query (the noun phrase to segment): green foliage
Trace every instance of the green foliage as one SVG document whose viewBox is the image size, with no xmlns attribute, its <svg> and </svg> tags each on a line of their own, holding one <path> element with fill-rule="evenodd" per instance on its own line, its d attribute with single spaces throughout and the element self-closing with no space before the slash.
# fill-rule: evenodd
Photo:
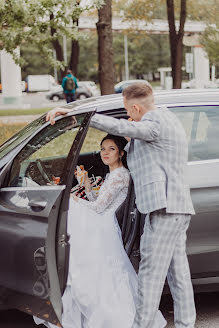
<svg viewBox="0 0 219 328">
<path fill-rule="evenodd" d="M 35 108 L 37 109 L 32 108 L 30 109 L 1 109 L 0 113 L 0 117 L 3 116 L 11 116 L 28 115 L 32 115 L 43 114 L 50 110 L 52 108 Z"/>
<path fill-rule="evenodd" d="M 32 44 L 28 45 L 25 44 L 21 46 L 21 56 L 24 60 L 24 63 L 22 69 L 22 80 L 24 80 L 25 79 L 27 75 L 44 74 L 49 74 L 53 75 L 54 70 L 53 69 L 49 64 L 47 60 L 45 60 L 44 55 L 42 55 L 38 47 Z"/>
<path fill-rule="evenodd" d="M 130 75 L 134 76 L 137 78 L 143 77 L 143 74 L 152 73 L 157 72 L 158 67 L 169 66 L 169 44 L 167 35 L 147 35 L 144 33 L 128 33 L 128 45 L 129 65 L 129 69 Z M 121 80 L 122 76 L 121 76 L 125 66 L 124 59 L 124 36 L 121 34 L 114 34 L 114 60 L 116 71 L 117 79 Z"/>
<path fill-rule="evenodd" d="M 128 1 L 124 0 L 119 0 L 114 2 L 115 11 L 119 12 L 123 11 L 126 20 L 144 20 L 148 22 L 152 19 L 167 19 L 166 0 L 132 0 Z M 216 12 L 218 12 L 219 4 L 219 0 L 207 0 L 209 1 L 201 0 L 186 0 L 187 10 L 187 19 L 194 20 L 204 20 L 208 19 L 214 20 L 214 17 L 216 17 Z M 174 0 L 174 9 L 175 19 L 180 19 L 181 0 Z"/>
<path fill-rule="evenodd" d="M 84 33 L 84 38 L 81 40 L 79 40 L 80 50 L 79 60 L 78 71 L 78 78 L 82 80 L 92 80 L 96 82 L 98 81 L 98 73 L 97 52 L 97 33 L 92 31 L 90 32 Z"/>
<path fill-rule="evenodd" d="M 202 37 L 201 41 L 202 45 L 205 47 L 206 53 L 207 51 L 211 63 L 217 66 L 219 66 L 219 30 L 215 28 L 211 27 L 208 27 Z"/>
<path fill-rule="evenodd" d="M 82 7 L 80 4 L 80 0 L 0 0 L 0 50 L 4 49 L 13 55 L 14 60 L 19 64 L 24 65 L 24 59 L 20 58 L 16 55 L 15 49 L 19 46 L 26 44 L 27 45 L 36 45 L 41 53 L 51 66 L 56 66 L 60 68 L 64 68 L 64 63 L 54 60 L 53 53 L 51 45 L 53 41 L 58 39 L 65 35 L 71 39 L 78 39 L 81 35 L 73 22 L 78 19 L 82 12 L 90 10 L 103 4 L 103 0 L 95 0 L 88 5 Z M 52 36 L 51 29 L 53 29 L 53 34 Z"/>
<path fill-rule="evenodd" d="M 208 26 L 205 31 L 202 35 L 200 41 L 200 43 L 204 46 L 206 51 L 208 54 L 209 59 L 211 63 L 212 64 L 219 67 L 219 29 L 218 16 L 219 4 L 219 0 L 208 0 L 207 2 L 202 0 L 198 0 L 199 6 L 199 18 L 205 21 L 208 25 Z"/>
<path fill-rule="evenodd" d="M 187 18 L 191 20 L 199 20 L 206 21 L 209 23 L 216 23 L 218 19 L 219 1 L 219 0 L 207 0 L 209 1 L 203 0 L 186 0 L 189 1 L 187 6 L 188 10 L 188 13 Z"/>
<path fill-rule="evenodd" d="M 169 66 L 169 44 L 167 35 L 147 35 L 144 33 L 134 33 L 130 32 L 128 35 L 129 68 L 131 75 L 137 77 L 143 74 L 146 74 L 150 72 L 154 73 L 157 72 L 157 68 L 163 66 Z M 84 40 L 79 40 L 80 46 L 80 53 L 78 71 L 78 78 L 82 80 L 92 80 L 96 82 L 98 81 L 97 45 L 97 36 L 96 32 L 88 32 L 84 34 Z M 124 35 L 121 33 L 113 33 L 113 40 L 114 65 L 116 76 L 116 80 L 121 80 L 125 69 L 124 54 Z"/>
</svg>

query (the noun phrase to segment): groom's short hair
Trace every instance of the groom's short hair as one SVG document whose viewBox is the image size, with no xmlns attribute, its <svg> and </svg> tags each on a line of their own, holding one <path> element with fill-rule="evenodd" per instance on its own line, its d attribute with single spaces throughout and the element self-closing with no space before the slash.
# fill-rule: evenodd
<svg viewBox="0 0 219 328">
<path fill-rule="evenodd" d="M 128 100 L 135 98 L 145 98 L 151 96 L 153 96 L 153 90 L 150 84 L 149 83 L 139 82 L 137 83 L 135 83 L 125 88 L 122 93 L 124 97 Z"/>
</svg>

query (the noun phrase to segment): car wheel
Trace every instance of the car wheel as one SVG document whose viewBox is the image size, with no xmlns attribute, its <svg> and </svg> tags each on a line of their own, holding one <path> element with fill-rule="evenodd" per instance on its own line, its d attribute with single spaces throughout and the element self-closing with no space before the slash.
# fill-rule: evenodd
<svg viewBox="0 0 219 328">
<path fill-rule="evenodd" d="M 60 99 L 61 98 L 57 95 L 53 95 L 55 96 L 52 96 L 52 100 L 55 102 L 59 101 Z"/>
<path fill-rule="evenodd" d="M 79 94 L 78 99 L 82 100 L 87 98 L 88 97 L 84 94 Z"/>
</svg>

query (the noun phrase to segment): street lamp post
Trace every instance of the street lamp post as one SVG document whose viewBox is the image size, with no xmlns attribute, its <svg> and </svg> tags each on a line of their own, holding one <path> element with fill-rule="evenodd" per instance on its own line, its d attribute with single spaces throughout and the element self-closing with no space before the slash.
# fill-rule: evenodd
<svg viewBox="0 0 219 328">
<path fill-rule="evenodd" d="M 125 79 L 128 80 L 129 80 L 129 71 L 128 56 L 128 43 L 127 36 L 125 33 L 124 38 L 124 48 L 125 64 Z"/>
</svg>

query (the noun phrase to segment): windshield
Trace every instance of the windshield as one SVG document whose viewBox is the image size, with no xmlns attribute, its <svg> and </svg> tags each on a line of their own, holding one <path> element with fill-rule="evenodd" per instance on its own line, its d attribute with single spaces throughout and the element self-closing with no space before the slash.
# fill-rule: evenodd
<svg viewBox="0 0 219 328">
<path fill-rule="evenodd" d="M 44 114 L 44 115 L 37 119 L 32 122 L 26 126 L 21 130 L 14 135 L 0 146 L 0 159 L 1 159 L 17 146 L 30 136 L 34 134 L 45 122 L 45 118 L 46 114 Z"/>
</svg>

